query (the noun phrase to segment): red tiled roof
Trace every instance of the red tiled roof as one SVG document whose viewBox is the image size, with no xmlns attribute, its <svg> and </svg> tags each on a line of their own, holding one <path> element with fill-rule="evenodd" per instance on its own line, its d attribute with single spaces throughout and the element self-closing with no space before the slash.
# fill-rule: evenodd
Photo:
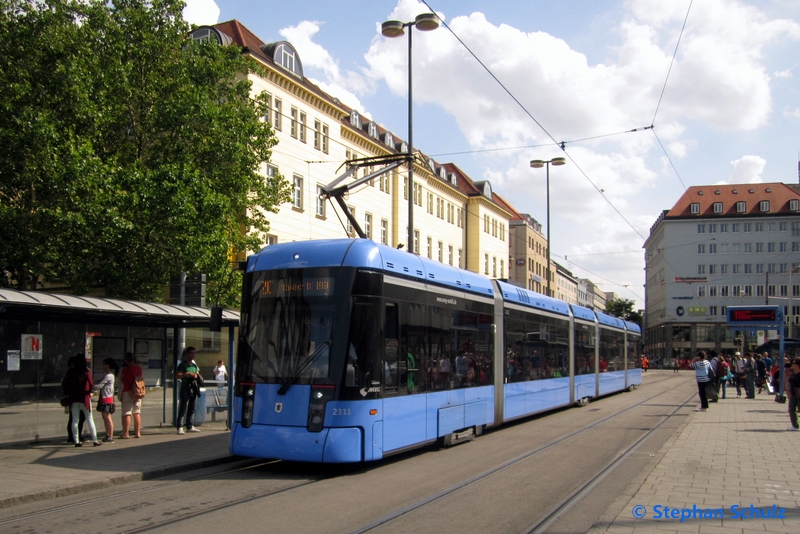
<svg viewBox="0 0 800 534">
<path fill-rule="evenodd" d="M 773 216 L 777 214 L 800 214 L 789 210 L 789 200 L 800 200 L 800 187 L 779 183 L 760 183 L 758 184 L 736 184 L 693 186 L 688 188 L 671 210 L 666 214 L 666 218 L 719 217 Z M 760 201 L 769 201 L 769 212 L 762 212 L 760 208 Z M 737 202 L 745 202 L 745 212 L 737 211 Z M 715 214 L 714 203 L 722 203 L 722 211 Z M 691 213 L 691 204 L 699 204 L 699 213 Z"/>
</svg>

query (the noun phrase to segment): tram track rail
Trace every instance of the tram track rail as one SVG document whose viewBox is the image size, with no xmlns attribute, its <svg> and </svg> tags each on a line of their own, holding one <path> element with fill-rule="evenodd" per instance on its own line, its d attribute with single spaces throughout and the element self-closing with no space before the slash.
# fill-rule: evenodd
<svg viewBox="0 0 800 534">
<path fill-rule="evenodd" d="M 372 531 L 391 523 L 412 512 L 420 510 L 446 497 L 470 487 L 564 442 L 591 430 L 634 409 L 685 385 L 688 379 L 674 386 L 649 397 L 640 402 L 613 413 L 586 426 L 568 433 L 477 475 L 383 516 L 355 530 L 350 531 L 350 534 L 359 534 Z M 576 504 L 590 491 L 631 455 L 660 428 L 690 402 L 697 395 L 695 392 L 632 444 L 619 453 L 614 460 L 586 480 L 546 513 L 522 531 L 526 534 L 543 532 L 559 518 Z M 665 378 L 652 383 L 663 382 L 672 378 Z"/>
<path fill-rule="evenodd" d="M 372 531 L 409 513 L 421 509 L 447 496 L 474 485 L 521 462 L 627 413 L 638 406 L 644 405 L 684 385 L 689 380 L 683 380 L 673 386 L 632 405 L 608 415 L 586 426 L 567 433 L 472 477 L 372 521 L 352 533 L 359 533 Z M 151 485 L 90 498 L 0 520 L 0 527 L 92 506 L 126 497 L 154 494 L 183 484 L 208 480 L 252 469 L 286 465 L 282 461 L 244 460 L 227 469 L 186 478 L 155 483 Z M 146 524 L 125 528 L 124 532 L 135 533 L 152 531 L 217 512 L 265 499 L 313 485 L 337 475 L 338 471 L 334 469 L 334 473 L 326 472 L 317 476 L 307 476 L 303 479 L 268 491 L 252 491 L 234 498 L 222 499 L 217 503 L 192 506 L 181 510 L 162 520 L 152 520 Z M 630 446 L 618 454 L 612 462 L 563 499 L 544 516 L 531 525 L 524 532 L 542 532 L 575 504 L 620 463 L 634 452 L 651 435 L 690 401 L 694 394 Z M 648 382 L 648 386 L 676 378 L 672 376 Z"/>
</svg>

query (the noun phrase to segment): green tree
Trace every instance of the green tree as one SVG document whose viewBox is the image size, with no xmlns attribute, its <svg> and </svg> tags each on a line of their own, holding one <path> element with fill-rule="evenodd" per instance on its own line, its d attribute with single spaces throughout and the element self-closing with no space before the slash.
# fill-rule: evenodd
<svg viewBox="0 0 800 534">
<path fill-rule="evenodd" d="M 611 299 L 606 302 L 606 310 L 609 314 L 627 321 L 642 325 L 642 317 L 640 313 L 634 310 L 635 301 L 627 299 Z"/>
<path fill-rule="evenodd" d="M 0 284 L 27 290 L 38 283 L 59 280 L 81 293 L 102 286 L 109 296 L 157 301 L 171 274 L 204 272 L 209 278 L 208 301 L 235 307 L 242 277 L 230 266 L 231 251 L 256 251 L 269 227 L 266 215 L 289 198 L 289 186 L 280 176 L 269 180 L 260 173 L 276 141 L 268 123 L 263 121 L 265 99 L 253 96 L 246 75 L 259 69 L 235 47 L 187 39 L 190 28 L 181 18 L 183 3 L 175 0 L 55 1 L 0 0 L 2 15 L 0 26 L 8 37 L 0 42 L 0 217 L 6 241 L 0 249 Z"/>
</svg>

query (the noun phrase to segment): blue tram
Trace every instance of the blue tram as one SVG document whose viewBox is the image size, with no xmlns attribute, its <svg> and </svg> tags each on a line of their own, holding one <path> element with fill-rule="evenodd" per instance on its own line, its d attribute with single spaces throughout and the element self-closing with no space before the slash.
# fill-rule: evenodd
<svg viewBox="0 0 800 534">
<path fill-rule="evenodd" d="M 271 245 L 249 258 L 244 280 L 239 346 L 237 355 L 234 422 L 230 442 L 232 455 L 327 463 L 371 461 L 434 442 L 451 444 L 477 436 L 487 427 L 641 385 L 641 331 L 639 326 L 619 319 L 363 239 L 335 239 Z"/>
</svg>

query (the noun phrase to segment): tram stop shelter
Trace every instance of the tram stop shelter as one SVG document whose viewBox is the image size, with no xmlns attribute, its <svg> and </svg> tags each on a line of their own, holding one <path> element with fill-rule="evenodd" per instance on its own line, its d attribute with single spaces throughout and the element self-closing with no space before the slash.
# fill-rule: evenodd
<svg viewBox="0 0 800 534">
<path fill-rule="evenodd" d="M 206 308 L 28 291 L 0 289 L 0 416 L 0 442 L 31 440 L 65 434 L 66 419 L 59 401 L 62 396 L 61 382 L 68 368 L 67 361 L 73 355 L 83 353 L 90 362 L 96 381 L 103 377 L 102 361 L 111 356 L 121 368 L 125 352 L 133 352 L 142 368 L 148 393 L 143 404 L 143 425 L 152 425 L 159 418 L 161 426 L 174 422 L 177 408 L 177 391 L 174 387 L 174 372 L 179 361 L 182 342 L 197 349 L 195 360 L 209 387 L 218 386 L 224 394 L 224 408 L 230 407 L 235 331 L 239 324 L 239 313 L 223 310 L 218 331 L 211 331 L 211 310 Z M 228 375 L 223 383 L 214 383 L 212 370 L 220 360 L 227 363 Z M 173 417 L 167 419 L 168 407 Z"/>
</svg>

